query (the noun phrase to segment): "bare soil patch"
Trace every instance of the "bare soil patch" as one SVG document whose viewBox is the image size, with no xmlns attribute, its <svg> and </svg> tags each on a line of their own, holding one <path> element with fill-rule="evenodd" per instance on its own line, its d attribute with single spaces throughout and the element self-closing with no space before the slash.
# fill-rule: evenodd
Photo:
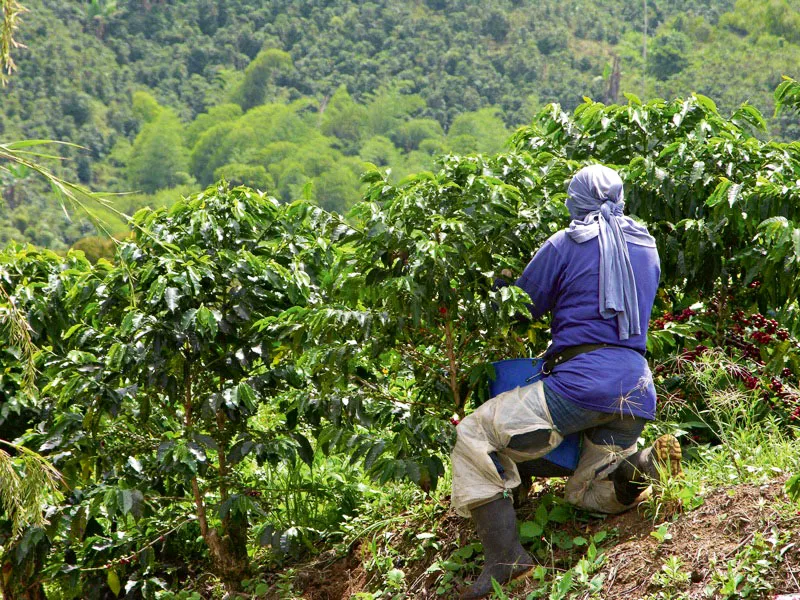
<svg viewBox="0 0 800 600">
<path fill-rule="evenodd" d="M 680 515 L 670 526 L 671 540 L 661 543 L 647 531 L 631 522 L 637 515 L 629 514 L 618 517 L 621 543 L 608 550 L 607 583 L 602 596 L 608 600 L 642 598 L 653 591 L 649 589 L 652 576 L 659 571 L 669 556 L 680 556 L 684 570 L 690 570 L 692 577 L 691 587 L 685 591 L 689 598 L 705 598 L 704 590 L 710 581 L 713 564 L 722 564 L 731 559 L 759 533 L 768 538 L 773 531 L 790 532 L 790 542 L 800 542 L 800 517 L 788 509 L 782 479 L 763 486 L 743 485 L 714 491 L 698 509 Z M 786 553 L 781 567 L 773 583 L 775 593 L 793 593 L 800 592 L 796 573 L 800 573 L 800 550 L 796 545 Z"/>
<path fill-rule="evenodd" d="M 723 565 L 754 539 L 757 532 L 768 537 L 773 531 L 790 533 L 790 542 L 798 544 L 787 551 L 772 583 L 775 594 L 800 593 L 800 512 L 793 512 L 784 493 L 784 479 L 765 485 L 740 485 L 715 490 L 705 498 L 703 505 L 692 511 L 679 514 L 669 521 L 670 540 L 661 542 L 651 535 L 658 525 L 636 510 L 590 522 L 586 533 L 594 533 L 600 530 L 615 531 L 617 543 L 603 547 L 608 559 L 602 571 L 606 577 L 601 596 L 604 600 L 631 600 L 645 598 L 659 590 L 651 584 L 653 576 L 660 571 L 665 561 L 673 555 L 681 559 L 682 570 L 691 572 L 691 584 L 682 591 L 687 599 L 706 598 L 705 589 L 710 582 L 714 564 Z M 515 589 L 513 597 L 523 598 L 534 588 L 529 584 Z"/>
</svg>

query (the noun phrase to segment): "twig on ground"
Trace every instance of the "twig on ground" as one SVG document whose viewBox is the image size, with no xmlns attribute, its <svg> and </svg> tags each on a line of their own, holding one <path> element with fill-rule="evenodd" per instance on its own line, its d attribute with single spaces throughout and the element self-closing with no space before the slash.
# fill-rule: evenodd
<svg viewBox="0 0 800 600">
<path fill-rule="evenodd" d="M 726 560 L 739 551 L 743 547 L 753 539 L 753 533 L 750 533 L 732 550 L 722 556 L 723 560 Z"/>
</svg>

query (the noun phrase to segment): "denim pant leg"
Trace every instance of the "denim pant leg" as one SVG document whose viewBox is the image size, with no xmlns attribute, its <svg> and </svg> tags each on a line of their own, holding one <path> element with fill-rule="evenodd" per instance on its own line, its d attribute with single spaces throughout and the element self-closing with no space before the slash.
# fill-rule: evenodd
<svg viewBox="0 0 800 600">
<path fill-rule="evenodd" d="M 584 408 L 554 392 L 547 386 L 546 379 L 544 385 L 545 398 L 554 424 L 559 432 L 564 436 L 578 432 L 583 432 L 594 443 L 600 445 L 613 445 L 623 448 L 628 448 L 635 444 L 643 429 L 646 422 L 643 418 L 625 415 L 595 411 Z"/>
<path fill-rule="evenodd" d="M 549 390 L 545 384 L 545 397 L 554 425 L 562 435 L 581 432 L 584 438 L 579 463 L 574 473 L 568 480 L 565 487 L 565 498 L 568 502 L 588 510 L 612 514 L 623 512 L 633 505 L 630 500 L 620 499 L 610 475 L 630 456 L 636 451 L 636 442 L 646 422 L 643 418 L 620 414 L 606 413 L 585 409 Z"/>
</svg>

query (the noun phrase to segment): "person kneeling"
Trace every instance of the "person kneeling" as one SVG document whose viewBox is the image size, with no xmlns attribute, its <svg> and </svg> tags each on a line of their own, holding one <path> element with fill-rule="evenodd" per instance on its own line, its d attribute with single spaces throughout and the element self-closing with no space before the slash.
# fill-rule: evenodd
<svg viewBox="0 0 800 600">
<path fill-rule="evenodd" d="M 655 242 L 644 226 L 623 214 L 623 183 L 615 171 L 598 164 L 581 169 L 569 184 L 567 206 L 573 219 L 569 227 L 553 235 L 536 254 L 515 284 L 531 296 L 530 312 L 535 319 L 550 311 L 552 342 L 544 356 L 548 374 L 539 382 L 500 394 L 463 419 L 457 428 L 458 438 L 452 454 L 453 474 L 452 505 L 459 514 L 473 518 L 485 552 L 485 566 L 477 581 L 460 595 L 463 600 L 482 598 L 492 593 L 492 578 L 503 584 L 530 572 L 534 562 L 519 542 L 510 492 L 520 484 L 519 463 L 527 477 L 540 459 L 571 433 L 582 434 L 582 449 L 578 465 L 566 484 L 565 497 L 569 502 L 593 512 L 618 513 L 637 505 L 647 492 L 649 479 L 655 476 L 660 462 L 676 475 L 680 473 L 681 448 L 673 436 L 661 437 L 652 447 L 637 452 L 636 443 L 646 422 L 655 418 L 656 394 L 645 356 L 647 328 L 660 276 L 660 264 Z"/>
</svg>

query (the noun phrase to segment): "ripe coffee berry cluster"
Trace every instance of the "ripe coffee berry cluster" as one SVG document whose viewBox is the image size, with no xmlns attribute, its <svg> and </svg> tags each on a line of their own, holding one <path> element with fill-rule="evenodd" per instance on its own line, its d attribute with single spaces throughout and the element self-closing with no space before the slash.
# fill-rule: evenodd
<svg viewBox="0 0 800 600">
<path fill-rule="evenodd" d="M 774 354 L 777 344 L 791 340 L 790 332 L 776 321 L 758 312 L 749 313 L 739 309 L 730 314 L 730 322 L 722 329 L 725 333 L 719 349 L 736 361 L 745 360 L 727 367 L 732 378 L 741 382 L 745 389 L 756 391 L 771 408 L 780 408 L 781 413 L 793 420 L 800 419 L 800 400 L 796 390 L 797 378 L 790 368 L 783 368 L 779 375 L 768 375 L 765 364 Z M 652 329 L 663 329 L 668 322 L 690 322 L 698 328 L 686 339 L 705 340 L 709 330 L 720 330 L 719 298 L 713 298 L 705 309 L 698 311 L 687 309 L 664 314 L 652 322 Z M 709 349 L 703 343 L 683 351 L 671 367 L 664 365 L 656 365 L 654 374 L 665 374 L 668 369 L 680 373 L 688 362 L 694 362 Z M 793 344 L 795 351 L 800 350 L 800 344 L 795 340 Z M 760 287 L 760 281 L 750 284 L 750 288 Z M 734 298 L 728 297 L 728 306 Z"/>
<path fill-rule="evenodd" d="M 667 322 L 678 322 L 682 323 L 688 321 L 693 316 L 698 314 L 696 311 L 690 308 L 686 308 L 681 311 L 674 313 L 665 313 L 660 317 L 654 320 L 651 324 L 651 329 L 664 329 Z"/>
</svg>

